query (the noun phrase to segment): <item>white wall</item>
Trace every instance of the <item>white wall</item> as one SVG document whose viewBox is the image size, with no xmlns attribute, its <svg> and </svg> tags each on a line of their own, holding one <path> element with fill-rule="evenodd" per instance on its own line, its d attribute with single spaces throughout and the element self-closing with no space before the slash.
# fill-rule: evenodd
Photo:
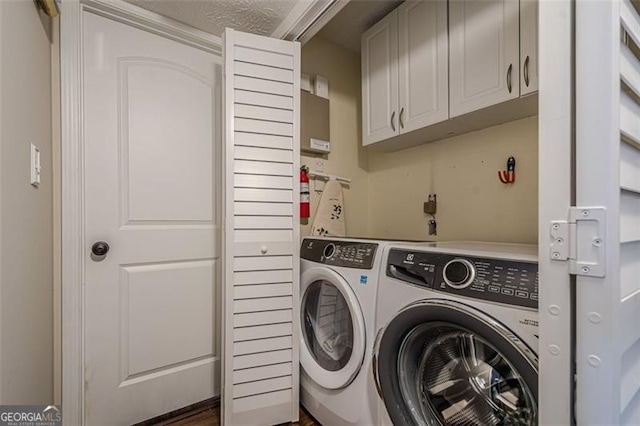
<svg viewBox="0 0 640 426">
<path fill-rule="evenodd" d="M 53 401 L 52 318 L 52 202 L 51 145 L 51 88 L 50 21 L 38 11 L 34 2 L 23 0 L 0 0 L 0 404 L 49 404 Z M 39 188 L 32 187 L 29 182 L 30 142 L 40 146 L 42 158 L 42 182 Z"/>
</svg>

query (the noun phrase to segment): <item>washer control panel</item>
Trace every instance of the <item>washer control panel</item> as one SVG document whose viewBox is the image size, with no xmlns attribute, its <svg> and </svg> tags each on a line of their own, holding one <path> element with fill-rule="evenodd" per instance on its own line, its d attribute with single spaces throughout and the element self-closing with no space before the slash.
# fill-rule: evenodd
<svg viewBox="0 0 640 426">
<path fill-rule="evenodd" d="M 372 243 L 366 243 L 355 241 L 337 241 L 314 239 L 305 239 L 302 244 L 301 251 L 301 258 L 311 261 L 333 266 L 362 269 L 372 269 L 374 261 L 375 254 L 378 248 L 378 244 Z"/>
<path fill-rule="evenodd" d="M 386 275 L 413 284 L 452 294 L 495 302 L 534 308 L 538 308 L 538 263 L 532 263 L 499 259 L 482 258 L 447 254 L 391 249 L 386 267 Z"/>
</svg>

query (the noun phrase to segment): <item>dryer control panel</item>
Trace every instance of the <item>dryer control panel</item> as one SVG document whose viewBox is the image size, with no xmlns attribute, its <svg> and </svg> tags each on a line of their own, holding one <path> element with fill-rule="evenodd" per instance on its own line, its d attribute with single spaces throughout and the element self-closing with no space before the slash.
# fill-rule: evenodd
<svg viewBox="0 0 640 426">
<path fill-rule="evenodd" d="M 483 258 L 449 254 L 391 249 L 389 255 L 386 267 L 386 275 L 413 284 L 452 294 L 495 302 L 534 308 L 538 308 L 538 263 L 532 263 L 500 259 Z"/>
<path fill-rule="evenodd" d="M 351 242 L 342 240 L 338 241 L 314 239 L 305 239 L 302 244 L 301 251 L 301 258 L 307 260 L 337 267 L 342 267 L 362 269 L 372 269 L 373 267 L 375 254 L 379 244 L 355 241 Z"/>
</svg>

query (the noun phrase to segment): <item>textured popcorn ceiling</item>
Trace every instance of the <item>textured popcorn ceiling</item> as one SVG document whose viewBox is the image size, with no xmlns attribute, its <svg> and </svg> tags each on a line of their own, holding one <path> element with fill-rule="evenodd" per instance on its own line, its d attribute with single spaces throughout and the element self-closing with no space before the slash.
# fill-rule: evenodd
<svg viewBox="0 0 640 426">
<path fill-rule="evenodd" d="M 352 0 L 326 25 L 322 29 L 318 34 L 322 37 L 343 46 L 357 53 L 360 53 L 361 47 L 361 34 L 398 6 L 404 0 Z"/>
<path fill-rule="evenodd" d="M 225 27 L 261 35 L 270 35 L 287 16 L 298 1 L 294 0 L 125 0 L 131 3 L 221 37 Z"/>
</svg>

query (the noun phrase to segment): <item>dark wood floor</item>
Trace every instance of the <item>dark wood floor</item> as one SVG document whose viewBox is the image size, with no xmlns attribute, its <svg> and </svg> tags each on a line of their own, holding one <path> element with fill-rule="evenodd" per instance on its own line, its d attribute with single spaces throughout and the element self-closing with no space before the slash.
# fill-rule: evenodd
<svg viewBox="0 0 640 426">
<path fill-rule="evenodd" d="M 195 413 L 190 413 L 184 414 L 175 419 L 168 419 L 161 423 L 156 423 L 156 425 L 169 426 L 220 426 L 220 407 L 215 408 Z M 320 424 L 315 422 L 302 407 L 300 410 L 300 422 L 291 424 L 298 426 L 321 426 Z"/>
</svg>

